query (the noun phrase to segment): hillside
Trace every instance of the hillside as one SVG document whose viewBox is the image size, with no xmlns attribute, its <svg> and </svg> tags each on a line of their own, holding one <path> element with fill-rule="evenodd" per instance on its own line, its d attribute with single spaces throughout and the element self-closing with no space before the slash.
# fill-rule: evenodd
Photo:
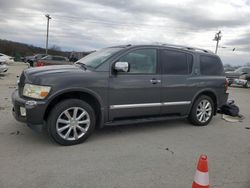
<svg viewBox="0 0 250 188">
<path fill-rule="evenodd" d="M 20 60 L 20 57 L 30 56 L 32 55 L 41 53 L 41 54 L 45 53 L 45 49 L 31 45 L 26 44 L 12 41 L 0 39 L 0 53 L 3 53 L 7 55 L 15 57 L 16 60 Z M 62 51 L 61 52 L 60 47 L 54 46 L 48 50 L 48 53 L 52 55 L 59 55 L 63 56 L 68 57 L 70 56 L 72 52 L 66 51 Z M 81 56 L 83 57 L 84 56 L 90 53 L 91 52 L 74 52 L 75 55 L 76 53 L 78 57 Z"/>
</svg>

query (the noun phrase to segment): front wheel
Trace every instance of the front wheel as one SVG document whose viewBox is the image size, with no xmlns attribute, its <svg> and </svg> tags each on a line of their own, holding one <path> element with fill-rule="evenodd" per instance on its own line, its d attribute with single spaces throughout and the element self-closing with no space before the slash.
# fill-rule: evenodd
<svg viewBox="0 0 250 188">
<path fill-rule="evenodd" d="M 53 140 L 62 145 L 73 145 L 81 143 L 89 137 L 93 131 L 95 126 L 95 115 L 94 111 L 90 105 L 83 101 L 78 99 L 69 99 L 59 103 L 54 107 L 50 113 L 48 120 L 48 131 Z"/>
<path fill-rule="evenodd" d="M 195 125 L 200 126 L 204 126 L 208 124 L 211 120 L 214 114 L 214 103 L 212 99 L 208 96 L 204 95 L 202 95 L 196 99 L 192 107 L 189 117 L 190 122 Z"/>
</svg>

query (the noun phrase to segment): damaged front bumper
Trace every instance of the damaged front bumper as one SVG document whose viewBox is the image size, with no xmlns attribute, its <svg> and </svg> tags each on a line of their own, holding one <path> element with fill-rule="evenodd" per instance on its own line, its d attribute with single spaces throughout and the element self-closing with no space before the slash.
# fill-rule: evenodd
<svg viewBox="0 0 250 188">
<path fill-rule="evenodd" d="M 15 90 L 12 95 L 12 99 L 13 107 L 12 111 L 13 115 L 17 121 L 24 122 L 32 129 L 36 131 L 41 132 L 44 126 L 44 122 L 43 118 L 45 113 L 46 107 L 46 105 L 44 101 L 28 100 L 23 98 L 19 96 L 18 90 Z"/>
</svg>

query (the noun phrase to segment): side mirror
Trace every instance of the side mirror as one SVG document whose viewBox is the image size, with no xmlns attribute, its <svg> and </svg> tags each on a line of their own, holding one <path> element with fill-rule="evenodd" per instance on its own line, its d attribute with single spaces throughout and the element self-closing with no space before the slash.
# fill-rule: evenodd
<svg viewBox="0 0 250 188">
<path fill-rule="evenodd" d="M 127 62 L 116 62 L 114 67 L 115 71 L 120 72 L 128 72 L 129 70 L 129 63 Z"/>
</svg>

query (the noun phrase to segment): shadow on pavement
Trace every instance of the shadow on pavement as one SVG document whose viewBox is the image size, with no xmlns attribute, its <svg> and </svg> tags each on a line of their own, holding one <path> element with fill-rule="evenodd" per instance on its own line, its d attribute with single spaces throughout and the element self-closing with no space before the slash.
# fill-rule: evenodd
<svg viewBox="0 0 250 188">
<path fill-rule="evenodd" d="M 159 132 L 174 129 L 178 129 L 186 127 L 191 126 L 186 120 L 169 120 L 167 121 L 151 123 L 146 123 L 136 124 L 124 125 L 105 127 L 101 129 L 96 129 L 95 131 L 87 141 L 86 139 L 86 144 L 95 141 L 100 141 L 103 139 L 110 137 L 114 137 L 118 136 L 121 137 L 125 137 L 129 135 L 133 136 L 138 134 L 145 133 L 147 134 L 150 133 L 154 134 L 154 132 Z M 32 130 L 24 124 L 23 125 L 21 129 L 18 129 L 14 130 L 8 135 L 12 136 L 19 137 L 18 139 L 21 139 L 21 142 L 26 142 L 42 146 L 50 146 L 48 145 L 61 146 L 51 140 L 45 129 L 42 133 L 38 133 Z"/>
</svg>

